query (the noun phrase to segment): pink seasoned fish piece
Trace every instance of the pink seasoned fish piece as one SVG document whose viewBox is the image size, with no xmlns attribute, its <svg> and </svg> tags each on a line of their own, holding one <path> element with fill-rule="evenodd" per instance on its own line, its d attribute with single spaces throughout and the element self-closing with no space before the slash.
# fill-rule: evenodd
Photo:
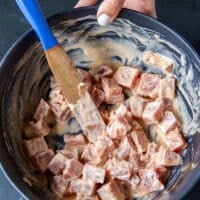
<svg viewBox="0 0 200 200">
<path fill-rule="evenodd" d="M 88 163 L 95 166 L 100 167 L 98 166 L 103 166 L 105 163 L 107 159 L 107 153 L 105 152 L 105 148 L 98 149 L 98 153 L 97 150 L 94 144 L 89 143 L 84 150 L 81 156 L 81 160 L 85 163 L 87 162 Z"/>
<path fill-rule="evenodd" d="M 126 118 L 127 117 L 119 117 L 111 121 L 110 122 L 107 127 L 107 132 L 109 136 L 113 139 L 120 139 L 126 135 L 127 133 L 127 132 L 131 130 L 131 127 L 129 123 Z"/>
<path fill-rule="evenodd" d="M 43 173 L 47 170 L 47 167 L 51 160 L 53 159 L 54 155 L 54 154 L 53 150 L 49 149 L 46 151 L 44 151 L 37 154 L 33 156 L 33 163 L 38 170 Z"/>
<path fill-rule="evenodd" d="M 107 65 L 100 65 L 100 66 L 90 69 L 90 75 L 91 73 L 94 78 L 95 76 L 95 80 L 98 81 L 99 81 L 100 78 L 103 77 L 111 76 L 113 74 L 113 70 Z"/>
<path fill-rule="evenodd" d="M 119 146 L 115 151 L 115 156 L 120 160 L 124 160 L 128 158 L 131 152 L 136 153 L 137 149 L 136 151 L 136 147 L 135 145 L 132 141 L 131 138 L 130 138 L 127 136 L 125 136 L 121 142 Z"/>
<path fill-rule="evenodd" d="M 156 53 L 155 53 L 151 51 L 145 51 L 143 54 L 142 60 L 147 64 L 152 65 L 161 69 L 168 72 L 172 72 L 174 64 L 173 60 L 163 55 Z"/>
<path fill-rule="evenodd" d="M 74 150 L 76 150 L 77 152 L 78 159 L 83 152 L 86 146 L 86 145 L 76 145 L 76 146 L 72 146 L 70 147 L 68 146 L 69 147 L 65 146 L 64 150 L 69 150 L 69 151 L 72 151 L 72 153 L 71 156 L 73 156 L 72 154 L 74 154 L 74 156 L 76 156 L 76 153 L 75 154 L 73 153 Z M 69 156 L 66 155 L 66 157 L 70 158 L 69 156 L 70 156 L 70 154 L 68 154 Z M 77 159 L 77 157 L 71 157 L 71 158 L 74 158 Z M 64 155 L 64 152 L 63 155 Z"/>
<path fill-rule="evenodd" d="M 80 177 L 82 173 L 83 167 L 82 162 L 81 164 L 78 160 L 74 159 L 67 159 L 65 163 L 65 167 L 63 171 L 63 177 L 67 179 L 72 179 Z"/>
<path fill-rule="evenodd" d="M 94 145 L 95 146 L 95 150 L 96 156 L 105 156 L 109 153 L 114 150 L 115 146 L 111 138 L 106 135 L 101 135 L 103 136 L 99 136 L 98 139 Z"/>
<path fill-rule="evenodd" d="M 142 117 L 142 113 L 143 113 L 146 102 L 147 101 L 143 98 L 139 96 L 133 95 L 135 96 L 133 96 L 126 100 L 126 104 L 128 108 L 131 112 L 131 114 L 135 117 L 141 118 Z"/>
<path fill-rule="evenodd" d="M 67 103 L 63 101 L 59 102 L 55 102 L 54 100 L 51 101 L 50 99 L 50 102 L 51 108 L 54 114 L 58 120 L 64 121 L 69 118 L 70 114 L 71 116 L 71 112 L 70 108 L 69 108 Z"/>
<path fill-rule="evenodd" d="M 165 111 L 164 115 L 161 120 L 158 124 L 158 126 L 161 130 L 164 133 L 162 134 L 166 134 L 168 131 L 172 130 L 179 124 L 178 121 L 173 113 L 169 111 Z"/>
<path fill-rule="evenodd" d="M 168 167 L 181 165 L 183 161 L 182 160 L 181 156 L 178 154 L 163 146 L 161 146 L 158 151 L 154 156 L 154 160 L 155 164 L 159 166 L 159 165 L 162 166 L 166 166 Z"/>
<path fill-rule="evenodd" d="M 110 113 L 110 117 L 109 121 L 115 120 L 116 118 L 121 117 L 125 117 L 128 121 L 129 123 L 132 122 L 132 116 L 131 112 L 130 112 L 125 104 L 120 104 L 120 105 L 116 107 L 118 108 L 113 109 Z"/>
<path fill-rule="evenodd" d="M 37 138 L 28 140 L 23 140 L 23 143 L 22 143 L 25 154 L 29 157 L 31 157 L 41 152 L 49 150 L 48 149 L 48 147 L 46 142 L 44 138 L 45 137 L 41 137 Z"/>
<path fill-rule="evenodd" d="M 175 79 L 173 78 L 164 78 L 160 80 L 159 89 L 159 97 L 162 98 L 174 99 L 175 97 Z"/>
<path fill-rule="evenodd" d="M 108 78 L 102 78 L 102 87 L 105 94 L 105 102 L 109 104 L 116 104 L 122 102 L 124 99 L 124 97 L 122 89 L 115 81 L 114 79 Z"/>
<path fill-rule="evenodd" d="M 104 100 L 105 96 L 104 92 L 101 90 L 95 87 L 92 87 L 90 91 L 91 96 L 96 106 L 99 107 Z"/>
<path fill-rule="evenodd" d="M 44 118 L 39 119 L 41 120 L 35 121 L 37 122 L 32 121 L 25 125 L 24 130 L 25 135 L 27 139 L 30 139 L 38 137 L 47 136 L 51 131 L 51 130 L 47 124 L 47 123 Z"/>
<path fill-rule="evenodd" d="M 113 77 L 118 84 L 124 87 L 131 88 L 129 89 L 134 88 L 141 73 L 141 70 L 136 68 L 126 66 L 122 66 L 118 68 Z"/>
<path fill-rule="evenodd" d="M 64 137 L 64 141 L 66 145 L 67 148 L 70 147 L 81 145 L 86 145 L 87 143 L 87 142 L 84 135 L 82 134 L 75 134 L 77 135 L 69 134 L 65 134 Z"/>
<path fill-rule="evenodd" d="M 96 191 L 97 185 L 97 184 L 90 180 L 77 179 L 73 179 L 72 181 L 71 179 L 70 187 L 70 191 L 71 193 L 75 193 L 84 197 L 89 197 L 94 195 Z"/>
<path fill-rule="evenodd" d="M 173 151 L 178 153 L 182 151 L 187 145 L 185 140 L 177 127 L 176 128 L 170 131 L 166 134 L 162 134 L 162 136 L 163 140 L 168 147 Z"/>
<path fill-rule="evenodd" d="M 155 98 L 158 97 L 159 87 L 160 76 L 156 74 L 147 73 L 143 73 L 141 76 L 137 90 L 138 94 L 145 97 Z"/>
<path fill-rule="evenodd" d="M 101 166 L 106 162 L 109 152 L 110 152 L 115 148 L 114 145 L 114 144 L 111 139 L 107 136 L 101 136 L 103 137 L 99 137 L 96 143 L 94 144 L 89 143 L 84 150 L 81 156 L 81 158 L 84 162 L 88 162 L 88 163 L 93 165 L 96 166 Z"/>
<path fill-rule="evenodd" d="M 159 179 L 155 170 L 156 169 L 151 168 L 149 169 L 140 169 L 138 173 L 139 173 L 140 181 L 139 188 L 137 189 L 141 192 L 139 193 L 144 195 L 151 192 L 162 190 L 164 189 L 164 185 L 163 184 Z"/>
<path fill-rule="evenodd" d="M 65 120 L 70 116 L 71 112 L 70 108 L 69 107 L 67 99 L 65 99 L 61 91 L 61 89 L 59 85 L 57 86 L 52 86 L 55 87 L 51 89 L 49 95 L 49 103 L 50 107 L 53 112 L 55 116 L 58 120 Z"/>
<path fill-rule="evenodd" d="M 62 174 L 65 167 L 65 164 L 67 160 L 67 156 L 66 158 L 63 154 L 60 153 L 57 153 L 48 165 L 48 168 L 53 174 L 57 175 Z"/>
<path fill-rule="evenodd" d="M 66 180 L 62 175 L 57 175 L 53 177 L 52 189 L 60 198 L 64 198 L 68 196 L 69 196 L 68 187 L 69 189 L 70 182 L 67 178 Z"/>
<path fill-rule="evenodd" d="M 47 121 L 45 122 L 48 122 L 52 120 L 52 112 L 48 103 L 42 98 L 41 99 L 37 107 L 33 117 L 36 121 L 37 120 L 43 119 Z"/>
<path fill-rule="evenodd" d="M 157 151 L 158 151 L 159 147 L 156 143 L 152 142 L 148 144 L 147 152 L 146 153 L 144 157 L 144 161 L 146 162 L 150 162 Z"/>
<path fill-rule="evenodd" d="M 156 124 L 160 121 L 164 114 L 164 102 L 161 100 L 157 100 L 159 101 L 155 101 L 147 103 L 144 109 L 144 111 L 142 115 L 142 117 L 145 123 L 148 124 Z"/>
<path fill-rule="evenodd" d="M 106 173 L 105 169 L 98 167 L 93 166 L 89 164 L 85 164 L 83 168 L 83 179 L 86 180 L 90 180 L 96 183 L 100 183 L 103 184 L 105 179 L 105 173 Z"/>
<path fill-rule="evenodd" d="M 78 160 L 79 158 L 79 153 L 77 149 L 76 148 L 72 148 L 70 149 L 66 149 L 58 150 L 57 152 L 62 154 L 69 159 L 72 159 L 73 158 Z"/>
<path fill-rule="evenodd" d="M 136 146 L 137 150 L 138 153 L 142 153 L 147 151 L 148 146 L 149 142 L 147 137 L 144 131 L 142 129 L 140 130 L 136 130 L 131 132 L 131 137 Z"/>
<path fill-rule="evenodd" d="M 115 180 L 112 180 L 112 181 L 100 187 L 97 191 L 98 194 L 101 200 L 125 200 L 125 196 L 121 190 L 121 189 L 117 183 L 116 184 Z"/>
<path fill-rule="evenodd" d="M 121 161 L 115 158 L 112 158 L 109 162 L 107 168 L 107 170 L 110 176 L 114 178 L 116 178 L 122 180 L 129 180 L 131 176 L 132 172 L 132 167 L 133 167 L 130 162 L 123 160 L 121 160 Z"/>
</svg>

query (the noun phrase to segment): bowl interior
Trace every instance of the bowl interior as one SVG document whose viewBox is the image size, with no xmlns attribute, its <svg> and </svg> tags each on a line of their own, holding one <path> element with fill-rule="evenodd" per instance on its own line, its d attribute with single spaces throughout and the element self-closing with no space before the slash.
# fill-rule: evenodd
<svg viewBox="0 0 200 200">
<path fill-rule="evenodd" d="M 192 48 L 178 35 L 168 28 L 151 18 L 136 12 L 124 10 L 116 21 L 110 25 L 105 27 L 98 26 L 95 15 L 96 8 L 86 8 L 72 11 L 71 13 L 58 15 L 51 18 L 50 23 L 55 36 L 65 49 L 74 62 L 77 67 L 87 69 L 101 64 L 108 63 L 114 67 L 122 65 L 138 65 L 145 71 L 157 73 L 165 75 L 162 71 L 146 65 L 141 61 L 141 55 L 144 50 L 152 50 L 168 56 L 175 61 L 175 68 L 172 75 L 178 80 L 178 89 L 177 93 L 180 113 L 183 124 L 183 131 L 189 144 L 187 150 L 183 152 L 184 164 L 180 167 L 173 168 L 165 190 L 161 192 L 150 194 L 147 199 L 155 198 L 160 199 L 166 198 L 173 199 L 179 199 L 189 190 L 188 183 L 191 187 L 199 178 L 200 142 L 199 132 L 200 108 L 199 102 L 200 98 L 199 90 L 200 86 L 199 78 L 200 74 L 200 60 Z M 30 120 L 41 97 L 47 99 L 49 88 L 49 78 L 51 74 L 46 61 L 45 56 L 40 44 L 32 31 L 23 36 L 6 57 L 2 63 L 0 78 L 2 79 L 1 98 L 1 134 L 3 135 L 9 154 L 6 159 L 7 152 L 4 148 L 5 155 L 1 154 L 2 164 L 14 183 L 30 198 L 46 198 L 51 199 L 55 198 L 49 189 L 46 176 L 34 173 L 33 169 L 23 153 L 21 143 L 23 136 L 23 123 Z M 32 187 L 27 186 L 30 180 Z M 11 164 L 13 161 L 15 165 Z"/>
</svg>

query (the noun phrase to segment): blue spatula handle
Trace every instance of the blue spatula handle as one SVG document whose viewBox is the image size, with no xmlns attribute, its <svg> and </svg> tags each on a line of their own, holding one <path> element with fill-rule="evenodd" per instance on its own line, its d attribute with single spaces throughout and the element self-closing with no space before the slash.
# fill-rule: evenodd
<svg viewBox="0 0 200 200">
<path fill-rule="evenodd" d="M 45 51 L 46 51 L 58 45 L 58 43 L 51 31 L 46 21 L 38 2 L 38 0 L 16 0 L 16 2 L 18 6 L 26 18 L 33 28 L 37 34 L 40 40 Z"/>
</svg>

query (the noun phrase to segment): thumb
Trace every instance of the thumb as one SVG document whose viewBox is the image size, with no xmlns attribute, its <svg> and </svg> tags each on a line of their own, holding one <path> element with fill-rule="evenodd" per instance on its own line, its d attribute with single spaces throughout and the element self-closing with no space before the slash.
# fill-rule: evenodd
<svg viewBox="0 0 200 200">
<path fill-rule="evenodd" d="M 104 26 L 110 23 L 116 18 L 123 6 L 125 0 L 104 0 L 100 5 L 99 10 L 98 8 L 97 16 L 98 22 L 100 25 Z"/>
</svg>

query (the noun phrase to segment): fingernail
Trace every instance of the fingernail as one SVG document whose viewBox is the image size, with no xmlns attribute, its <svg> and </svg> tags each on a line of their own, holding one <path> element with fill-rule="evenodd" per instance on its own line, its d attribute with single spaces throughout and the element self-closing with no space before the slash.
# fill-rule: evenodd
<svg viewBox="0 0 200 200">
<path fill-rule="evenodd" d="M 99 24 L 99 25 L 104 26 L 108 25 L 110 22 L 110 16 L 104 13 L 100 15 L 97 19 L 97 20 Z"/>
<path fill-rule="evenodd" d="M 74 8 L 76 8 L 80 7 L 79 2 L 76 4 L 75 4 Z"/>
</svg>

